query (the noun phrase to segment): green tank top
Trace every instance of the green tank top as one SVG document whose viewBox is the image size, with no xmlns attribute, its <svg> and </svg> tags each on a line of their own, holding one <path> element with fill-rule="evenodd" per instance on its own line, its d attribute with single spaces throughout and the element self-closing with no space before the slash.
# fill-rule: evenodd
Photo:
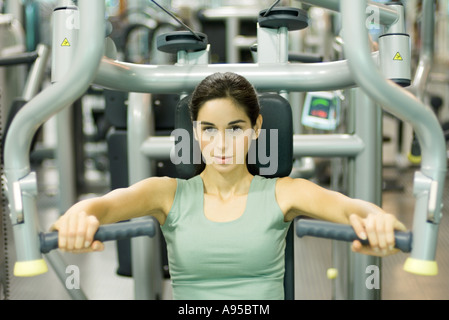
<svg viewBox="0 0 449 320">
<path fill-rule="evenodd" d="M 284 271 L 285 240 L 290 222 L 284 222 L 284 216 L 275 198 L 275 189 L 276 179 L 268 179 L 257 175 L 252 179 L 244 213 L 238 219 L 227 222 L 213 222 L 204 215 L 204 188 L 201 176 L 196 176 L 188 180 L 177 179 L 177 188 L 173 204 L 164 224 L 161 228 L 167 243 L 168 260 L 174 300 L 224 300 L 228 299 L 245 300 L 263 300 L 284 299 L 284 289 L 283 285 Z"/>
</svg>

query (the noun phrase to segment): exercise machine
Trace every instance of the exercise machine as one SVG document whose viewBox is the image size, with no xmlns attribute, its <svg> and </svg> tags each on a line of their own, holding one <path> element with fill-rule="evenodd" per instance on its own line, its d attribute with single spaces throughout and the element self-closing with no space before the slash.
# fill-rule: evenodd
<svg viewBox="0 0 449 320">
<path fill-rule="evenodd" d="M 433 275 L 437 272 L 435 257 L 439 221 L 441 217 L 441 202 L 446 170 L 446 146 L 441 128 L 433 112 L 425 105 L 381 73 L 371 53 L 367 35 L 364 31 L 366 15 L 366 2 L 345 0 L 339 1 L 306 1 L 313 4 L 341 11 L 344 31 L 344 49 L 347 60 L 314 64 L 288 64 L 287 36 L 289 25 L 282 25 L 276 28 L 259 23 L 257 64 L 208 64 L 208 46 L 197 40 L 192 42 L 204 46 L 192 52 L 178 51 L 178 62 L 174 65 L 139 65 L 121 62 L 104 56 L 104 4 L 95 1 L 79 0 L 80 26 L 78 44 L 71 72 L 35 97 L 18 113 L 11 125 L 5 148 L 5 170 L 14 236 L 17 248 L 17 261 L 15 271 L 16 276 L 32 276 L 46 271 L 46 266 L 42 256 L 35 199 L 36 191 L 36 180 L 28 162 L 29 145 L 36 127 L 53 114 L 63 109 L 84 93 L 91 83 L 110 89 L 139 93 L 187 93 L 192 91 L 200 81 L 213 72 L 232 71 L 245 76 L 261 92 L 329 91 L 356 86 L 360 88 L 354 99 L 359 102 L 357 108 L 371 100 L 377 102 L 385 109 L 413 126 L 419 139 L 422 150 L 421 169 L 416 173 L 414 182 L 416 202 L 411 242 L 411 255 L 404 266 L 407 271 L 420 274 Z M 363 175 L 358 166 L 365 160 L 374 162 L 371 141 L 365 141 L 365 133 L 355 130 L 354 133 L 329 135 L 295 135 L 293 141 L 294 156 L 327 155 L 349 157 L 354 159 L 355 189 L 365 194 L 362 198 L 370 198 L 372 190 L 367 190 L 367 182 L 376 180 Z M 143 139 L 134 141 L 131 147 L 137 160 L 132 162 L 130 179 L 143 178 L 142 172 L 148 173 L 148 158 L 168 157 L 174 143 L 170 137 L 151 137 L 147 127 L 138 132 Z M 133 256 L 140 257 L 139 272 L 134 273 L 136 284 L 146 285 L 145 277 L 152 277 L 148 273 L 151 256 L 158 247 L 152 243 L 145 243 L 141 237 L 132 239 L 142 243 L 133 247 Z M 391 33 L 400 33 L 403 14 L 402 6 L 371 4 L 379 10 L 381 23 L 389 27 Z M 304 234 L 317 235 L 323 233 L 328 237 L 342 238 L 339 232 L 332 232 L 336 226 L 308 227 L 296 224 L 297 230 L 307 230 Z M 272 10 L 267 20 L 276 20 L 278 15 L 287 15 L 290 20 L 296 11 L 278 8 Z M 362 288 L 360 279 L 354 282 L 360 287 L 354 289 L 354 298 L 370 298 L 371 294 Z M 373 264 L 372 257 L 355 257 L 360 267 Z M 136 298 L 154 298 L 153 294 L 142 287 L 142 292 L 137 292 Z M 134 231 L 126 231 L 128 224 L 122 223 L 120 232 L 133 235 Z M 152 219 L 141 219 L 150 226 Z M 388 75 L 394 79 L 404 79 L 395 75 Z M 277 54 L 273 62 L 273 50 Z M 349 226 L 344 233 L 351 232 Z M 129 230 L 136 229 L 134 224 Z"/>
</svg>

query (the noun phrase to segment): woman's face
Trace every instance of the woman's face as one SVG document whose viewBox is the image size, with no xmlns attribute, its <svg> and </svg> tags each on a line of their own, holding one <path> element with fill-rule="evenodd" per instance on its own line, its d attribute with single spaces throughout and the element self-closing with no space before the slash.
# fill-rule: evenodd
<svg viewBox="0 0 449 320">
<path fill-rule="evenodd" d="M 242 107 L 237 106 L 231 99 L 225 98 L 220 99 L 214 99 L 207 102 L 199 109 L 197 120 L 194 124 L 195 137 L 199 142 L 201 151 L 207 165 L 213 165 L 217 170 L 224 171 L 228 171 L 238 165 L 246 165 L 246 158 L 252 139 L 256 139 L 256 135 L 262 124 L 262 117 L 259 116 L 255 127 L 251 127 L 251 122 L 249 118 Z"/>
</svg>

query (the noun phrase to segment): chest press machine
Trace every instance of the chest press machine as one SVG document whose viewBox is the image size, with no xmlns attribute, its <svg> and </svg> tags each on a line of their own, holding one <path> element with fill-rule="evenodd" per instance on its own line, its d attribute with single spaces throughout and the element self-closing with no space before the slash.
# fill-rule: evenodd
<svg viewBox="0 0 449 320">
<path fill-rule="evenodd" d="M 413 126 L 421 145 L 422 153 L 421 169 L 415 174 L 414 187 L 416 199 L 412 237 L 408 234 L 396 234 L 399 249 L 412 252 L 405 265 L 405 271 L 433 276 L 437 271 L 435 256 L 446 167 L 446 145 L 442 131 L 433 112 L 425 105 L 383 75 L 374 61 L 378 53 L 371 53 L 365 28 L 366 1 L 332 0 L 306 1 L 312 4 L 341 11 L 344 31 L 344 47 L 347 60 L 312 64 L 288 64 L 288 25 L 266 26 L 258 25 L 258 62 L 253 64 L 209 64 L 207 45 L 199 51 L 179 50 L 176 65 L 140 65 L 121 62 L 104 55 L 105 10 L 103 1 L 79 0 L 79 19 L 78 39 L 72 67 L 65 76 L 43 91 L 25 105 L 11 123 L 5 145 L 5 171 L 17 259 L 14 272 L 16 276 L 32 276 L 47 272 L 47 267 L 41 253 L 49 252 L 47 257 L 57 273 L 64 275 L 64 269 L 59 272 L 61 260 L 56 251 L 48 252 L 57 246 L 56 235 L 40 234 L 38 224 L 38 209 L 36 205 L 37 186 L 35 173 L 31 172 L 29 160 L 29 146 L 36 130 L 44 122 L 80 97 L 92 83 L 109 89 L 130 92 L 130 99 L 142 100 L 148 93 L 190 93 L 202 79 L 212 73 L 230 71 L 243 75 L 261 92 L 327 91 L 358 86 L 353 93 L 358 109 L 376 114 L 375 101 L 385 109 Z M 347 157 L 354 161 L 353 196 L 376 202 L 380 186 L 376 182 L 380 173 L 376 168 L 376 135 L 369 131 L 373 118 L 366 115 L 357 117 L 355 130 L 350 134 L 310 135 L 293 135 L 293 157 L 313 156 Z M 153 219 L 143 218 L 127 223 L 100 227 L 97 236 L 102 241 L 144 235 L 151 236 L 132 239 L 133 264 L 137 299 L 154 299 L 160 290 L 157 271 L 152 260 L 158 253 L 157 236 L 158 229 Z M 149 159 L 168 158 L 174 144 L 170 137 L 152 137 L 150 125 L 151 109 L 142 103 L 129 104 L 128 121 L 130 130 L 128 148 L 130 184 L 152 175 Z M 349 241 L 353 239 L 352 229 L 346 225 L 341 231 L 335 224 L 308 225 L 311 221 L 300 220 L 295 224 L 297 236 L 312 235 Z M 392 34 L 404 33 L 402 6 L 370 4 L 379 10 L 381 23 L 386 25 Z M 365 279 L 355 278 L 354 298 L 377 298 L 364 287 Z M 276 21 L 276 13 L 286 14 L 291 19 L 301 19 L 301 10 L 272 10 L 271 17 Z M 358 255 L 354 260 L 360 269 L 376 263 L 376 258 Z M 407 79 L 407 74 L 388 76 L 393 79 Z M 407 47 L 389 49 L 403 52 Z"/>
</svg>

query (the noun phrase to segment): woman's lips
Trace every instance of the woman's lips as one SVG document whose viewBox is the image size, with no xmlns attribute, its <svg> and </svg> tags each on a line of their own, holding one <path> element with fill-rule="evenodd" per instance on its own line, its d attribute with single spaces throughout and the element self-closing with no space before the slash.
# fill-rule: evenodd
<svg viewBox="0 0 449 320">
<path fill-rule="evenodd" d="M 232 161 L 233 157 L 216 156 L 214 156 L 215 161 L 219 164 L 227 164 L 232 163 Z"/>
</svg>

